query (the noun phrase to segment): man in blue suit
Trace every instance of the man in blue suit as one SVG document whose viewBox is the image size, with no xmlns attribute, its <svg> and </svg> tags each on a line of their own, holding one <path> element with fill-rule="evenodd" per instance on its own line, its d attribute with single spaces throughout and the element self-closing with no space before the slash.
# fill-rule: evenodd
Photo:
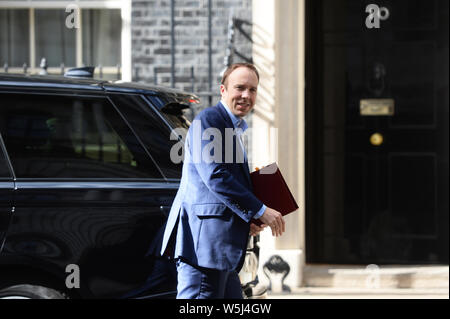
<svg viewBox="0 0 450 319">
<path fill-rule="evenodd" d="M 186 137 L 182 175 L 180 186 L 171 208 L 163 239 L 161 253 L 176 258 L 178 275 L 177 298 L 189 299 L 198 298 L 243 298 L 238 273 L 244 261 L 249 232 L 253 235 L 258 233 L 266 226 L 270 227 L 274 236 L 280 236 L 286 229 L 281 213 L 266 206 L 253 195 L 247 158 L 240 135 L 248 128 L 244 118 L 255 105 L 259 75 L 253 64 L 241 63 L 230 66 L 224 73 L 220 87 L 222 100 L 216 105 L 205 109 L 194 119 Z M 249 222 L 258 218 L 263 222 L 262 228 Z"/>
</svg>

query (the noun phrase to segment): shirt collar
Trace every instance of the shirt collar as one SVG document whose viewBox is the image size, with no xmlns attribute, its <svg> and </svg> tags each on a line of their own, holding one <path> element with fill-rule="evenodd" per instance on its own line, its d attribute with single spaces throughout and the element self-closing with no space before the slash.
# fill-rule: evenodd
<svg viewBox="0 0 450 319">
<path fill-rule="evenodd" d="M 241 131 L 244 131 L 249 127 L 244 119 L 239 117 L 232 113 L 227 104 L 222 100 L 219 102 L 221 102 L 228 114 L 234 126 L 234 128 L 239 128 L 243 130 Z"/>
</svg>

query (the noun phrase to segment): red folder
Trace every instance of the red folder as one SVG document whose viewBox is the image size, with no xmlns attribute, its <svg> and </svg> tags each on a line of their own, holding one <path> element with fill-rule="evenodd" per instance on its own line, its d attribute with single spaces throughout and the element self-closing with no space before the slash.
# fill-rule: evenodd
<svg viewBox="0 0 450 319">
<path fill-rule="evenodd" d="M 274 209 L 280 212 L 283 216 L 293 212 L 299 208 L 281 173 L 276 163 L 273 163 L 251 173 L 250 175 L 253 187 L 253 192 L 257 198 L 261 200 L 266 206 Z M 259 226 L 263 223 L 258 218 L 257 220 L 253 219 L 252 222 Z"/>
</svg>

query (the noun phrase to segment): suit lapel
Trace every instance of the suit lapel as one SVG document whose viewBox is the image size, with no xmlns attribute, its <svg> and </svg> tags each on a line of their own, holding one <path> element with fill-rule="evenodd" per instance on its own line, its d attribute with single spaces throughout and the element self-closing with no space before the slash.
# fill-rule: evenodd
<svg viewBox="0 0 450 319">
<path fill-rule="evenodd" d="M 230 117 L 221 102 L 220 102 L 215 106 L 217 107 L 219 112 L 225 121 L 226 125 L 226 127 L 230 128 L 234 128 L 234 126 Z"/>
<path fill-rule="evenodd" d="M 219 112 L 224 119 L 226 123 L 226 127 L 234 129 L 234 126 L 230 117 L 225 109 L 225 107 L 220 102 L 215 106 L 218 108 Z M 248 162 L 245 158 L 244 163 L 237 163 L 241 168 L 248 184 L 249 188 L 252 189 L 252 185 L 250 175 L 248 163 Z M 235 139 L 237 139 L 237 136 L 233 136 L 233 140 L 234 146 L 239 145 L 239 142 Z"/>
</svg>

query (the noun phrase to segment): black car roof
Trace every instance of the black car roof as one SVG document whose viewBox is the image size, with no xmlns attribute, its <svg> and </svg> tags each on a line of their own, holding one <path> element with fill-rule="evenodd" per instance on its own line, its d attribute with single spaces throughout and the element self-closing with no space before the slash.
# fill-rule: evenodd
<svg viewBox="0 0 450 319">
<path fill-rule="evenodd" d="M 152 86 L 134 82 L 108 81 L 98 79 L 84 78 L 73 78 L 61 76 L 47 75 L 28 75 L 18 74 L 0 73 L 0 86 L 15 87 L 27 87 L 65 89 L 76 89 L 105 91 L 116 92 L 137 93 L 153 95 L 163 95 L 172 97 L 178 100 L 182 100 L 186 102 L 193 100 L 198 100 L 198 97 L 191 93 L 175 89 L 157 86 Z"/>
</svg>

